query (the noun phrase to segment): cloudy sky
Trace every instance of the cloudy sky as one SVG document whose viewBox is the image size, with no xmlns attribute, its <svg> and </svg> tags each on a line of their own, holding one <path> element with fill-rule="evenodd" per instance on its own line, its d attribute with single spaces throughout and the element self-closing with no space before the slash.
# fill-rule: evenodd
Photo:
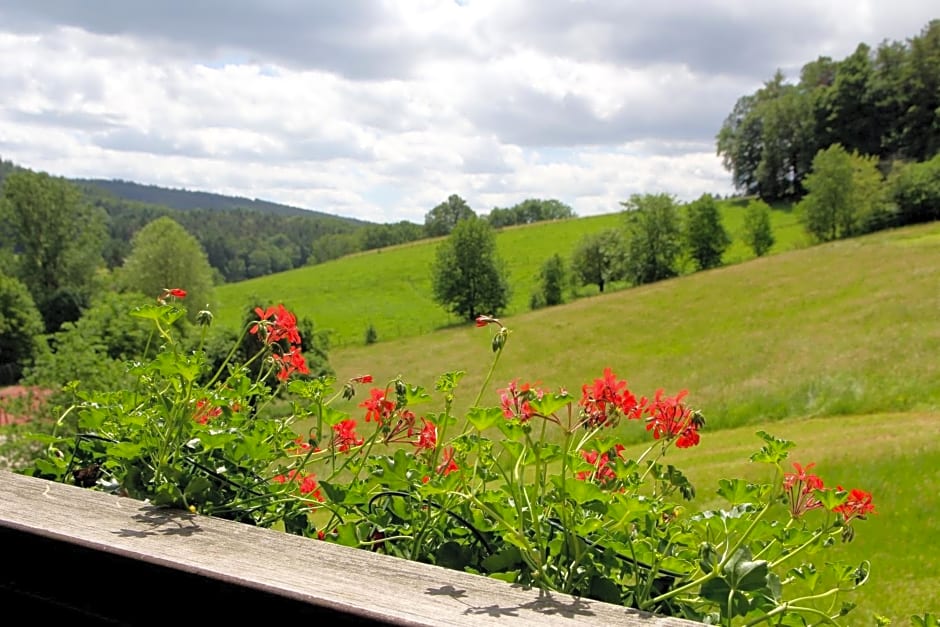
<svg viewBox="0 0 940 627">
<path fill-rule="evenodd" d="M 110 178 L 264 199 L 377 222 L 422 221 L 425 213 L 452 193 L 462 195 L 479 214 L 532 197 L 561 199 L 582 216 L 613 212 L 631 193 L 668 192 L 685 201 L 701 194 L 731 192 L 729 178 L 715 155 L 714 136 L 738 97 L 752 92 L 778 68 L 794 79 L 801 65 L 824 54 L 841 60 L 859 44 L 908 39 L 940 14 L 932 0 L 791 0 L 785 3 L 750 0 L 459 0 L 0 0 L 0 158 L 67 177 Z"/>
</svg>

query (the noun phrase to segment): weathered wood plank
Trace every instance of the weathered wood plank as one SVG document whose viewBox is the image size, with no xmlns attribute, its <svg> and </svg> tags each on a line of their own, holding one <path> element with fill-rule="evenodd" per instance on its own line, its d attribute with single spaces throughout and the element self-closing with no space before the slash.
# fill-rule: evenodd
<svg viewBox="0 0 940 627">
<path fill-rule="evenodd" d="M 697 624 L 682 620 L 654 617 L 623 607 L 510 585 L 496 580 L 241 524 L 176 510 L 158 509 L 134 500 L 0 471 L 0 529 L 6 534 L 29 534 L 52 544 L 64 543 L 82 550 L 151 565 L 155 569 L 167 568 L 189 577 L 194 576 L 250 592 L 281 598 L 288 605 L 302 604 L 354 620 L 399 625 L 481 625 L 495 623 L 503 625 L 641 625 L 645 627 L 678 627 Z M 0 585 L 12 575 L 10 560 L 0 560 Z M 184 604 L 185 585 L 173 593 L 176 603 Z M 62 584 L 50 569 L 50 586 Z"/>
</svg>

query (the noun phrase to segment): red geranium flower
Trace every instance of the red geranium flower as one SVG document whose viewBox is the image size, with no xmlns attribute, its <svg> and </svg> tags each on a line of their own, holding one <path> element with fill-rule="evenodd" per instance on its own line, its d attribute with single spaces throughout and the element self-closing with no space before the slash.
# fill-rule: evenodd
<svg viewBox="0 0 940 627">
<path fill-rule="evenodd" d="M 348 452 L 352 447 L 362 445 L 364 440 L 358 437 L 355 432 L 356 422 L 354 419 L 346 419 L 332 426 L 334 433 L 334 445 L 337 445 L 338 450 L 342 452 Z"/>
<path fill-rule="evenodd" d="M 249 332 L 256 335 L 262 327 L 266 330 L 265 343 L 272 344 L 285 339 L 293 346 L 299 346 L 303 343 L 296 327 L 296 316 L 285 308 L 282 303 L 264 310 L 259 307 L 254 310 L 259 317 L 259 321 L 250 328 Z"/>
<path fill-rule="evenodd" d="M 783 487 L 787 493 L 789 509 L 792 517 L 797 518 L 807 511 L 823 507 L 822 503 L 815 497 L 814 490 L 824 490 L 824 485 L 821 478 L 808 472 L 815 464 L 811 463 L 804 467 L 797 463 L 793 463 L 796 472 L 784 474 Z"/>
<path fill-rule="evenodd" d="M 365 417 L 365 421 L 374 421 L 381 424 L 385 424 L 389 419 L 395 407 L 395 403 L 386 398 L 385 390 L 378 388 L 373 388 L 370 392 L 370 398 L 363 401 L 359 406 L 367 409 Z"/>
<path fill-rule="evenodd" d="M 417 441 L 414 443 L 418 450 L 432 450 L 436 447 L 437 439 L 437 431 L 436 426 L 425 418 L 422 418 L 424 426 L 419 434 Z"/>
<path fill-rule="evenodd" d="M 873 503 L 871 494 L 859 489 L 852 489 L 846 502 L 834 508 L 833 511 L 842 514 L 845 522 L 848 522 L 855 518 L 864 519 L 867 514 L 871 513 L 876 514 L 875 507 Z M 843 491 L 842 486 L 838 486 L 837 489 Z"/>
</svg>

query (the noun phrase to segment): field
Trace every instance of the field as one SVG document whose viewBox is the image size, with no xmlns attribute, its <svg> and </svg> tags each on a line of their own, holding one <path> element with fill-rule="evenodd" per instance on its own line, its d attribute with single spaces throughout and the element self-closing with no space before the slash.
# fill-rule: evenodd
<svg viewBox="0 0 940 627">
<path fill-rule="evenodd" d="M 438 241 L 432 240 L 363 253 L 317 265 L 241 282 L 219 286 L 216 290 L 215 312 L 218 323 L 233 328 L 237 326 L 248 303 L 268 304 L 282 302 L 301 316 L 312 318 L 318 329 L 330 331 L 332 345 L 340 347 L 364 343 L 365 331 L 371 323 L 376 330 L 380 342 L 402 337 L 418 336 L 463 322 L 432 301 L 430 268 Z M 503 229 L 497 235 L 497 247 L 510 272 L 513 294 L 507 313 L 513 315 L 528 311 L 530 294 L 535 290 L 539 269 L 546 259 L 557 252 L 568 259 L 579 239 L 585 234 L 621 226 L 623 221 L 620 213 Z M 795 214 L 785 210 L 774 210 L 772 216 L 776 244 L 771 253 L 805 247 L 806 240 Z M 735 263 L 754 257 L 740 238 L 743 220 L 743 206 L 727 201 L 721 203 L 724 224 L 734 240 L 725 257 L 727 263 Z M 579 297 L 596 294 L 596 287 L 589 286 L 578 289 Z M 611 289 L 616 290 L 625 286 L 614 284 Z"/>
<path fill-rule="evenodd" d="M 759 446 L 754 432 L 761 428 L 798 443 L 792 461 L 816 462 L 818 471 L 829 481 L 873 491 L 880 514 L 859 525 L 857 541 L 838 549 L 845 560 L 872 559 L 874 573 L 871 583 L 851 599 L 861 604 L 852 624 L 870 624 L 873 612 L 907 625 L 909 614 L 940 610 L 935 593 L 940 583 L 940 560 L 933 552 L 940 517 L 940 368 L 940 222 L 789 252 L 647 286 L 581 299 L 567 305 L 503 318 L 512 333 L 481 404 L 497 405 L 496 390 L 513 378 L 575 390 L 610 366 L 639 394 L 689 389 L 689 402 L 703 411 L 708 421 L 701 447 L 677 454 L 673 462 L 688 471 L 702 498 L 697 507 L 718 504 L 711 499 L 718 477 L 762 477 L 746 457 Z M 466 325 L 420 337 L 334 350 L 330 357 L 340 379 L 368 372 L 381 382 L 402 375 L 406 381 L 433 389 L 436 376 L 451 369 L 467 371 L 456 401 L 459 410 L 472 403 L 492 361 L 489 330 Z M 622 439 L 637 442 L 646 435 L 634 423 Z"/>
<path fill-rule="evenodd" d="M 830 483 L 873 491 L 879 514 L 859 523 L 856 541 L 837 548 L 839 560 L 872 560 L 871 583 L 850 598 L 860 605 L 849 624 L 870 625 L 876 613 L 906 625 L 911 614 L 940 610 L 935 592 L 940 586 L 940 560 L 933 549 L 940 526 L 940 322 L 940 223 L 894 230 L 819 246 L 806 247 L 793 214 L 775 211 L 776 224 L 789 219 L 790 238 L 780 237 L 774 255 L 651 285 L 582 297 L 566 305 L 529 312 L 519 301 L 502 320 L 511 330 L 507 347 L 483 393 L 483 405 L 498 404 L 497 390 L 513 378 L 576 391 L 609 365 L 639 394 L 689 389 L 689 404 L 701 409 L 708 420 L 701 447 L 676 453 L 671 460 L 691 476 L 700 498 L 690 509 L 720 505 L 713 495 L 718 477 L 770 478 L 746 460 L 759 445 L 754 431 L 762 429 L 797 442 L 792 461 L 817 463 L 816 470 Z M 400 317 L 409 334 L 368 346 L 355 343 L 333 349 L 329 356 L 340 380 L 368 372 L 380 383 L 402 375 L 405 381 L 433 390 L 436 378 L 445 371 L 466 371 L 454 404 L 459 412 L 473 402 L 492 363 L 491 328 L 481 329 L 446 318 L 421 317 L 434 308 L 420 300 L 417 286 L 409 298 L 394 294 L 386 265 L 393 258 L 401 276 L 418 270 L 432 258 L 431 246 L 423 244 L 333 262 L 345 291 L 372 299 L 346 298 L 344 316 L 357 317 L 370 301 L 374 311 Z M 605 228 L 616 224 L 617 216 L 602 217 L 507 230 L 498 235 L 501 250 L 516 250 L 516 273 L 576 236 L 572 228 Z M 326 272 L 328 264 L 258 282 L 270 299 L 285 293 L 287 304 L 307 302 L 289 291 L 290 280 L 304 272 Z M 645 431 L 634 424 L 623 427 L 622 439 L 639 447 Z M 356 412 L 356 399 L 341 407 Z M 437 400 L 425 410 L 440 411 Z"/>
</svg>

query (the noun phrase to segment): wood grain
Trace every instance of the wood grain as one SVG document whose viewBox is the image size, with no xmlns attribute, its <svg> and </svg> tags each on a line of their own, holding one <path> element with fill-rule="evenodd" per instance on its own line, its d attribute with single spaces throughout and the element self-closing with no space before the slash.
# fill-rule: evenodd
<svg viewBox="0 0 940 627">
<path fill-rule="evenodd" d="M 330 610 L 361 621 L 400 625 L 578 625 L 582 624 L 657 627 L 678 627 L 698 624 L 678 619 L 652 616 L 623 607 L 508 584 L 493 579 L 268 530 L 178 510 L 158 509 L 139 501 L 0 471 L 0 527 L 174 570 Z"/>
</svg>

